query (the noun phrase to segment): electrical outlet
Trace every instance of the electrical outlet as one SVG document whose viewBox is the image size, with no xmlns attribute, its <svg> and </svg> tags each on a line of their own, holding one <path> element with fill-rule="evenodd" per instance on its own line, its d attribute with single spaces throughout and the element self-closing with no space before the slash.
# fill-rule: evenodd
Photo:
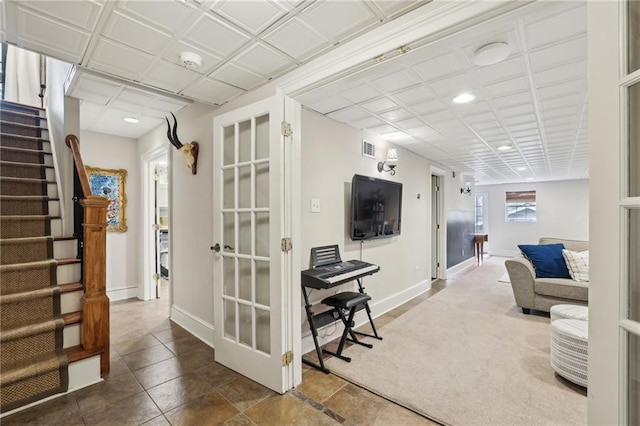
<svg viewBox="0 0 640 426">
<path fill-rule="evenodd" d="M 311 199 L 311 212 L 315 213 L 319 213 L 320 211 L 320 199 L 314 199 Z"/>
</svg>

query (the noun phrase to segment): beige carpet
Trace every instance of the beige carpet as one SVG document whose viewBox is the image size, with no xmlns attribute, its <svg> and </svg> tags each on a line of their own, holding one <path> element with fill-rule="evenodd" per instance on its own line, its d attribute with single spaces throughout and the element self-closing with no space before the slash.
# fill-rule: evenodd
<svg viewBox="0 0 640 426">
<path fill-rule="evenodd" d="M 351 364 L 335 358 L 328 359 L 326 365 L 333 373 L 444 424 L 463 425 L 585 425 L 587 420 L 587 405 L 586 390 L 574 385 L 554 374 L 549 362 L 550 334 L 549 317 L 524 315 L 516 310 L 510 284 L 498 282 L 504 271 L 504 259 L 495 257 L 453 279 L 451 285 L 394 320 L 379 331 L 385 340 L 380 342 L 368 339 L 375 347 L 369 349 L 355 345 L 344 351 L 353 358 Z"/>
</svg>

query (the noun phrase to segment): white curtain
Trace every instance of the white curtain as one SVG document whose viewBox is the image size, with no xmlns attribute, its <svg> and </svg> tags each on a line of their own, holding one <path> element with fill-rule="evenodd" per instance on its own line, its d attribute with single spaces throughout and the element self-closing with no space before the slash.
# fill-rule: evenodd
<svg viewBox="0 0 640 426">
<path fill-rule="evenodd" d="M 6 61 L 5 92 L 5 99 L 14 102 L 39 107 L 41 107 L 41 102 L 39 97 L 40 89 L 40 55 L 32 52 L 21 49 L 11 45 L 8 45 Z"/>
</svg>

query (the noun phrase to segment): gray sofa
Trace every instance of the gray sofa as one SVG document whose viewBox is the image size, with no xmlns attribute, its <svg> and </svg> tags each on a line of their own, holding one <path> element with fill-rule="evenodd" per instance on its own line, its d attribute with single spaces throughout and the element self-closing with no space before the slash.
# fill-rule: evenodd
<svg viewBox="0 0 640 426">
<path fill-rule="evenodd" d="M 536 278 L 532 263 L 523 256 L 519 256 L 505 261 L 505 265 L 511 282 L 517 306 L 519 306 L 525 314 L 530 314 L 530 309 L 549 312 L 552 305 L 563 304 L 588 305 L 588 282 L 581 282 L 563 278 Z M 539 244 L 546 244 L 563 243 L 567 250 L 582 251 L 589 249 L 589 242 L 544 237 L 539 239 Z"/>
</svg>

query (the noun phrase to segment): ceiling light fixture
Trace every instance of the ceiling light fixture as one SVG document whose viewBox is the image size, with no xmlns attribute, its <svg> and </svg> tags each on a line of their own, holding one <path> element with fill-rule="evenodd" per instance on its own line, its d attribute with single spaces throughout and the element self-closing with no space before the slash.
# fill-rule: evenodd
<svg viewBox="0 0 640 426">
<path fill-rule="evenodd" d="M 504 144 L 506 145 L 501 145 L 497 147 L 498 150 L 503 151 L 509 150 L 513 148 L 513 146 L 512 145 Z"/>
<path fill-rule="evenodd" d="M 134 117 L 125 117 L 123 120 L 129 123 L 133 123 L 135 124 L 139 123 L 139 119 L 138 119 Z"/>
<path fill-rule="evenodd" d="M 190 52 L 181 52 L 179 56 L 180 56 L 180 60 L 183 66 L 188 69 L 196 69 L 200 67 L 202 62 L 202 57 L 196 53 Z"/>
<path fill-rule="evenodd" d="M 474 95 L 470 93 L 461 93 L 454 98 L 453 97 L 453 102 L 458 104 L 471 102 L 471 101 L 475 99 L 475 95 Z"/>
<path fill-rule="evenodd" d="M 524 171 L 528 169 L 525 167 L 519 167 L 515 170 L 520 171 Z"/>
<path fill-rule="evenodd" d="M 474 64 L 481 66 L 486 66 L 495 64 L 500 62 L 507 58 L 510 52 L 510 47 L 507 43 L 501 42 L 492 42 L 481 47 L 475 51 L 473 59 Z"/>
</svg>

